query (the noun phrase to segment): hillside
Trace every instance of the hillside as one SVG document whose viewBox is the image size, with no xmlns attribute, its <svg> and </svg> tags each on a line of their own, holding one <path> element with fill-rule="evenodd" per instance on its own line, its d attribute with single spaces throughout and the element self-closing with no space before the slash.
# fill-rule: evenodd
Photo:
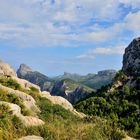
<svg viewBox="0 0 140 140">
<path fill-rule="evenodd" d="M 111 120 L 114 122 L 114 125 L 119 125 L 119 128 L 123 130 L 128 131 L 128 134 L 136 138 L 140 139 L 140 81 L 139 79 L 140 75 L 139 71 L 140 65 L 140 38 L 135 38 L 126 49 L 125 52 L 123 59 L 123 66 L 122 70 L 117 73 L 114 79 L 114 82 L 111 84 L 102 88 L 92 97 L 80 102 L 75 105 L 76 109 L 85 113 L 86 114 L 90 115 L 94 115 Z"/>
<path fill-rule="evenodd" d="M 1 61 L 0 62 L 0 140 L 42 140 L 74 140 L 78 139 L 83 140 L 118 140 L 123 138 L 125 134 L 119 130 L 117 126 L 112 127 L 112 122 L 96 117 L 88 117 L 81 113 L 77 112 L 69 102 L 65 99 L 61 97 L 56 96 L 52 96 L 47 92 L 41 92 L 39 87 L 23 79 L 17 78 L 16 74 L 12 68 L 7 64 Z"/>
</svg>

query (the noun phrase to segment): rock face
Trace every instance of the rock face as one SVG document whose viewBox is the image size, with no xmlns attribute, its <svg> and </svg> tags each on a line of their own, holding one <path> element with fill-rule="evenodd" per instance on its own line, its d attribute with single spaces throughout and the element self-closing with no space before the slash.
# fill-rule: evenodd
<svg viewBox="0 0 140 140">
<path fill-rule="evenodd" d="M 99 71 L 98 74 L 98 76 L 106 76 L 115 75 L 116 74 L 116 70 L 102 70 L 104 71 Z"/>
<path fill-rule="evenodd" d="M 78 83 L 72 80 L 68 79 L 63 79 L 65 80 L 57 81 L 55 84 L 52 90 L 51 95 L 57 96 L 61 96 L 68 100 L 69 102 L 73 104 L 80 100 L 89 96 L 90 96 L 91 93 L 95 91 L 94 90 L 84 85 Z"/>
<path fill-rule="evenodd" d="M 31 111 L 39 112 L 40 111 L 36 104 L 36 102 L 32 96 L 28 95 L 28 94 L 21 91 L 15 90 L 11 88 L 6 87 L 0 84 L 0 89 L 1 89 L 7 92 L 7 93 L 14 94 L 20 98 L 23 102 L 26 107 Z"/>
<path fill-rule="evenodd" d="M 25 79 L 39 86 L 40 86 L 40 87 L 42 91 L 47 90 L 45 91 L 50 91 L 53 85 L 53 81 L 50 80 L 47 76 L 36 71 L 34 71 L 28 66 L 24 64 L 21 64 L 18 70 L 17 71 L 17 76 L 20 78 Z"/>
<path fill-rule="evenodd" d="M 135 39 L 130 43 L 130 45 L 125 49 L 125 53 L 123 57 L 123 67 L 122 69 L 125 74 L 129 76 L 136 76 L 140 75 L 140 37 Z"/>
<path fill-rule="evenodd" d="M 0 76 L 4 75 L 11 76 L 15 76 L 16 77 L 17 76 L 15 72 L 10 66 L 11 65 L 7 64 L 0 60 Z"/>
<path fill-rule="evenodd" d="M 32 69 L 28 66 L 24 64 L 21 64 L 19 70 L 18 68 L 17 75 L 20 77 L 22 77 L 31 72 L 32 72 Z"/>
</svg>

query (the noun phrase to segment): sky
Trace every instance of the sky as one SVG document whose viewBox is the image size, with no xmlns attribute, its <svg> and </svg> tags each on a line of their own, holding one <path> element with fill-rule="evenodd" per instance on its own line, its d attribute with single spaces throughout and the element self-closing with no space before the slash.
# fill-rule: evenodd
<svg viewBox="0 0 140 140">
<path fill-rule="evenodd" d="M 134 38 L 139 37 L 140 31 L 140 0 L 0 0 L 0 59 L 8 63 L 16 70 L 22 62 L 23 63 L 28 65 L 33 69 L 41 72 L 49 76 L 53 76 L 61 74 L 64 72 L 77 73 L 81 74 L 94 73 L 101 70 L 108 69 L 114 69 L 118 70 L 121 69 L 124 50 Z"/>
</svg>

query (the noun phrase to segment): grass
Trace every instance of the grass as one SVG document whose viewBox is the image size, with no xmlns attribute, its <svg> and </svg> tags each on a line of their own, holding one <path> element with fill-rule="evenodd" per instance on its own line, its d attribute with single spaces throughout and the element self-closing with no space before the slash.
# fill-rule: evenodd
<svg viewBox="0 0 140 140">
<path fill-rule="evenodd" d="M 40 118 L 44 121 L 45 121 L 45 125 L 36 127 L 25 127 L 19 119 L 15 116 L 11 116 L 11 113 L 7 107 L 3 105 L 0 105 L 0 140 L 14 140 L 23 136 L 30 135 L 34 135 L 41 136 L 46 140 L 120 140 L 122 136 L 122 134 L 115 126 L 113 129 L 111 123 L 107 123 L 107 122 L 96 117 L 92 118 L 89 118 L 81 119 L 76 116 L 70 112 L 58 105 L 54 105 L 48 100 L 44 98 L 38 98 L 37 104 L 38 104 L 42 112 L 38 114 Z"/>
<path fill-rule="evenodd" d="M 118 128 L 111 123 L 96 117 L 88 117 L 84 119 L 79 118 L 69 111 L 58 105 L 55 105 L 51 103 L 48 99 L 40 97 L 40 95 L 37 89 L 33 87 L 30 88 L 30 90 L 26 90 L 21 88 L 20 85 L 18 87 L 16 81 L 13 81 L 9 78 L 5 79 L 0 78 L 0 83 L 11 88 L 20 90 L 25 92 L 33 97 L 37 102 L 37 104 L 41 111 L 41 113 L 38 113 L 39 118 L 43 120 L 45 123 L 45 125 L 33 127 L 25 127 L 23 123 L 17 117 L 12 115 L 7 106 L 1 105 L 0 106 L 0 140 L 15 140 L 23 136 L 30 135 L 35 135 L 43 137 L 46 140 L 120 140 L 123 136 L 123 135 Z M 0 89 L 0 100 L 12 103 L 18 104 L 22 109 L 22 113 L 25 115 L 29 115 L 30 113 L 26 109 L 23 103 L 16 95 L 8 93 Z"/>
<path fill-rule="evenodd" d="M 0 90 L 0 101 L 3 101 L 11 103 L 16 104 L 21 107 L 21 113 L 24 115 L 31 115 L 31 112 L 26 108 L 24 104 L 19 97 L 14 94 L 10 93 L 8 93 L 5 91 L 1 89 Z"/>
<path fill-rule="evenodd" d="M 38 101 L 38 104 L 41 110 L 41 113 L 39 114 L 40 118 L 46 122 L 45 127 L 48 131 L 47 130 L 48 134 L 45 140 L 49 139 L 50 140 L 120 140 L 123 136 L 122 131 L 121 133 L 117 126 L 112 127 L 112 123 L 110 121 L 110 123 L 106 121 L 96 117 L 92 118 L 87 117 L 86 119 L 82 119 L 76 116 L 72 113 L 66 110 L 60 106 L 58 105 L 53 105 L 51 102 L 44 98 L 40 98 Z"/>
<path fill-rule="evenodd" d="M 21 88 L 20 84 L 16 82 L 18 81 L 14 80 L 10 77 L 3 76 L 1 77 L 0 78 L 0 84 L 2 84 L 4 86 L 11 88 L 15 90 L 20 90 Z"/>
</svg>

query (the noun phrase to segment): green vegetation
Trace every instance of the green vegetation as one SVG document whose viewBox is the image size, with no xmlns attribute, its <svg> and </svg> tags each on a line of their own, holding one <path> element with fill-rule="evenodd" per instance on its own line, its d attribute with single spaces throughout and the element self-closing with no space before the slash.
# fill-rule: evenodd
<svg viewBox="0 0 140 140">
<path fill-rule="evenodd" d="M 116 124 L 116 123 L 119 125 L 120 129 L 124 129 L 129 132 L 127 133 L 131 136 L 138 138 L 140 138 L 140 92 L 138 88 L 137 89 L 137 85 L 135 89 L 134 87 L 122 86 L 124 87 L 119 87 L 119 88 L 110 93 L 107 92 L 108 87 L 105 87 L 98 91 L 95 96 L 83 101 L 76 104 L 75 107 L 77 109 L 80 111 L 90 115 L 96 115 L 106 119 L 111 120 Z M 126 82 L 127 79 L 125 75 L 121 72 L 116 75 L 115 79 L 124 82 Z"/>
<path fill-rule="evenodd" d="M 0 76 L 0 84 L 5 85 L 3 86 L 9 87 L 16 90 L 20 90 L 21 88 L 20 84 L 17 83 L 15 79 L 14 81 L 11 77 L 2 76 L 1 78 Z"/>
<path fill-rule="evenodd" d="M 31 135 L 35 135 L 43 137 L 46 140 L 74 140 L 78 139 L 83 140 L 120 140 L 124 135 L 118 128 L 117 124 L 113 122 L 110 120 L 102 119 L 98 117 L 89 117 L 87 116 L 86 118 L 82 119 L 76 116 L 71 112 L 58 105 L 55 105 L 45 98 L 40 97 L 40 93 L 39 95 L 37 88 L 31 87 L 29 91 L 24 89 L 24 93 L 25 92 L 30 95 L 36 100 L 37 104 L 40 109 L 41 112 L 37 114 L 41 120 L 42 119 L 45 123 L 45 124 L 41 126 L 31 127 L 25 127 L 23 123 L 17 117 L 12 115 L 11 112 L 7 106 L 1 105 L 0 106 L 0 140 L 14 140 L 19 138 L 23 136 Z M 18 104 L 22 109 L 22 113 L 25 115 L 29 115 L 31 114 L 27 111 L 26 113 L 26 109 L 22 101 L 14 94 L 4 92 L 6 91 L 0 90 L 0 100 L 12 103 Z M 18 89 L 22 91 L 23 91 L 22 87 Z M 9 87 L 16 88 L 13 86 L 9 85 Z"/>
<path fill-rule="evenodd" d="M 39 90 L 38 89 L 34 87 L 30 87 L 30 90 L 25 90 L 23 91 L 30 95 L 35 99 L 39 99 L 37 98 L 40 97 Z"/>
<path fill-rule="evenodd" d="M 31 113 L 28 109 L 27 110 L 25 106 L 19 97 L 14 94 L 10 93 L 8 93 L 5 91 L 1 89 L 0 90 L 0 101 L 3 101 L 15 104 L 19 105 L 21 108 L 21 113 L 24 115 L 31 115 Z"/>
<path fill-rule="evenodd" d="M 58 105 L 54 105 L 48 100 L 44 98 L 39 98 L 37 102 L 41 110 L 41 114 L 38 114 L 41 119 L 45 121 L 45 125 L 36 127 L 25 127 L 21 122 L 16 116 L 12 116 L 11 113 L 7 107 L 3 105 L 0 105 L 0 139 L 3 140 L 14 140 L 23 136 L 30 135 L 36 135 L 41 136 L 46 140 L 65 140 L 67 139 L 72 140 L 76 139 L 87 140 L 87 139 L 94 140 L 106 140 L 104 139 L 111 140 L 119 140 L 123 137 L 123 133 L 121 133 L 119 129 L 115 126 L 112 129 L 112 124 L 106 121 L 96 117 L 92 118 L 89 118 L 81 119 L 77 117 L 70 112 Z"/>
<path fill-rule="evenodd" d="M 44 138 L 51 140 L 63 140 L 68 139 L 73 140 L 77 139 L 86 140 L 106 140 L 104 139 L 111 140 L 119 140 L 123 137 L 123 133 L 121 133 L 117 126 L 112 127 L 112 123 L 110 122 L 108 122 L 97 117 L 88 117 L 84 119 L 82 119 L 76 116 L 72 113 L 58 105 L 54 105 L 48 100 L 44 98 L 39 98 L 38 103 L 39 106 L 41 110 L 41 113 L 39 114 L 40 118 L 46 122 L 45 126 L 44 126 L 48 131 L 48 136 Z"/>
<path fill-rule="evenodd" d="M 11 112 L 10 112 L 8 107 L 4 105 L 0 105 L 0 139 L 3 140 L 14 140 L 19 137 L 23 135 L 25 131 L 24 128 L 24 126 L 19 119 L 15 116 L 11 115 Z"/>
</svg>

